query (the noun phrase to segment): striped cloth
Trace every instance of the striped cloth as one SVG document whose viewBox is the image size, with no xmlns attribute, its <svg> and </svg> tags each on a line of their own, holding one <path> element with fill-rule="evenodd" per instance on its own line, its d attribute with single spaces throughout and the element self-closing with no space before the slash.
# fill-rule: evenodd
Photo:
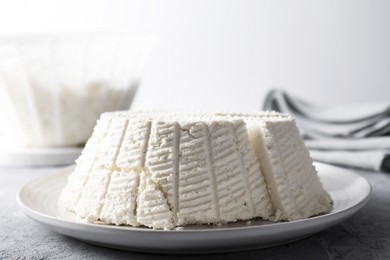
<svg viewBox="0 0 390 260">
<path fill-rule="evenodd" d="M 282 90 L 277 89 L 269 92 L 264 102 L 263 107 L 264 110 L 272 110 L 291 114 L 296 120 L 298 126 L 308 148 L 314 160 L 337 165 L 390 172 L 390 103 L 377 103 L 349 104 L 333 106 L 315 105 L 297 98 L 289 94 Z"/>
</svg>

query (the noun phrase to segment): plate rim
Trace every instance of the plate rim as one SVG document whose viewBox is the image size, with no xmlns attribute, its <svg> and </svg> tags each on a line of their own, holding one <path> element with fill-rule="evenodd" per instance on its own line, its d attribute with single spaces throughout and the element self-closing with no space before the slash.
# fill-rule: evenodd
<svg viewBox="0 0 390 260">
<path fill-rule="evenodd" d="M 368 188 L 368 192 L 360 201 L 349 207 L 340 210 L 336 212 L 331 212 L 315 216 L 309 218 L 286 222 L 278 222 L 254 226 L 230 227 L 211 228 L 187 230 L 166 230 L 154 229 L 143 227 L 121 226 L 99 224 L 89 223 L 80 221 L 80 222 L 68 220 L 58 217 L 51 216 L 43 213 L 31 208 L 23 202 L 22 193 L 30 185 L 34 182 L 42 181 L 61 175 L 63 175 L 74 167 L 74 165 L 55 170 L 56 171 L 31 180 L 22 185 L 18 190 L 16 198 L 19 206 L 25 214 L 33 218 L 30 214 L 33 214 L 38 216 L 63 223 L 74 224 L 79 224 L 86 227 L 95 227 L 113 230 L 124 230 L 142 232 L 152 232 L 175 233 L 179 232 L 183 233 L 190 232 L 188 233 L 209 232 L 220 232 L 226 230 L 230 231 L 248 229 L 255 229 L 273 226 L 284 226 L 292 223 L 309 222 L 317 220 L 325 217 L 336 217 L 350 212 L 348 211 L 356 212 L 362 208 L 369 201 L 372 194 L 372 187 L 369 181 L 365 178 L 348 169 L 346 169 L 332 165 L 316 162 L 315 165 L 326 165 L 326 167 L 336 168 L 338 172 L 341 170 L 346 172 L 346 174 L 351 174 L 364 181 Z M 249 220 L 241 220 L 244 221 L 251 221 Z M 27 212 L 31 213 L 27 214 Z"/>
<path fill-rule="evenodd" d="M 5 167 L 44 167 L 42 166 L 51 167 L 49 166 L 56 167 L 70 165 L 74 164 L 76 159 L 82 154 L 83 147 L 14 147 L 2 146 L 0 141 L 0 166 Z"/>
</svg>

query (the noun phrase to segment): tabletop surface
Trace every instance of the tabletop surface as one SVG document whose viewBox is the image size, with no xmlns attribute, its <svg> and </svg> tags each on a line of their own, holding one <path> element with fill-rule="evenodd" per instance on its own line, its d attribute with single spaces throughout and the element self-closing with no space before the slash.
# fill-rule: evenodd
<svg viewBox="0 0 390 260">
<path fill-rule="evenodd" d="M 16 193 L 23 184 L 39 176 L 43 176 L 53 170 L 49 168 L 0 168 L 0 259 L 209 259 L 313 259 L 390 259 L 390 174 L 385 173 L 354 170 L 358 174 L 365 177 L 372 184 L 372 197 L 366 206 L 356 214 L 347 220 L 333 227 L 302 240 L 276 247 L 233 253 L 206 255 L 161 255 L 123 251 L 105 248 L 92 245 L 55 233 L 26 217 L 18 207 L 16 201 Z"/>
</svg>

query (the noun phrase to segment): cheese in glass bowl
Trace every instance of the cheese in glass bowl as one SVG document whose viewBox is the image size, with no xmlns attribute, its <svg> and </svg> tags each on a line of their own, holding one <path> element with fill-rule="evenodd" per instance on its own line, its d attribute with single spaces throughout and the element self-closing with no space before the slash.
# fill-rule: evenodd
<svg viewBox="0 0 390 260">
<path fill-rule="evenodd" d="M 155 42 L 155 36 L 150 34 L 118 33 L 92 33 L 88 34 L 63 34 L 16 36 L 5 36 L 0 38 L 0 139 L 15 146 L 34 147 L 72 147 L 84 144 L 90 136 L 97 120 L 103 112 L 129 109 L 138 87 L 141 81 L 143 72 Z"/>
</svg>

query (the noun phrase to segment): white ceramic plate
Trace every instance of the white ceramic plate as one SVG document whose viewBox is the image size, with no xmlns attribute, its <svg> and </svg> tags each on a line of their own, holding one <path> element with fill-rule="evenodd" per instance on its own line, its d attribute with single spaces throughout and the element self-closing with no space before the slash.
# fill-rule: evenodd
<svg viewBox="0 0 390 260">
<path fill-rule="evenodd" d="M 74 164 L 76 159 L 80 156 L 83 148 L 77 147 L 46 148 L 36 148 L 22 147 L 10 148 L 6 146 L 0 146 L 0 166 L 14 166 L 18 167 L 23 166 L 52 166 L 69 165 Z"/>
<path fill-rule="evenodd" d="M 167 231 L 144 228 L 136 228 L 121 226 L 82 223 L 70 215 L 65 215 L 57 210 L 57 200 L 60 192 L 66 184 L 66 177 L 72 169 L 69 168 L 56 172 L 50 175 L 36 179 L 23 186 L 19 191 L 17 197 L 18 203 L 26 215 L 57 232 L 90 243 L 108 247 L 128 250 L 161 253 L 202 253 L 234 251 L 275 246 L 297 240 L 308 236 L 337 224 L 351 216 L 364 206 L 368 200 L 371 190 L 370 184 L 362 177 L 348 170 L 318 163 L 316 165 L 324 185 L 334 201 L 334 207 L 330 213 L 299 221 L 276 223 L 269 223 L 259 220 L 245 221 L 224 225 L 219 227 L 203 225 L 186 227 L 182 230 Z"/>
</svg>

